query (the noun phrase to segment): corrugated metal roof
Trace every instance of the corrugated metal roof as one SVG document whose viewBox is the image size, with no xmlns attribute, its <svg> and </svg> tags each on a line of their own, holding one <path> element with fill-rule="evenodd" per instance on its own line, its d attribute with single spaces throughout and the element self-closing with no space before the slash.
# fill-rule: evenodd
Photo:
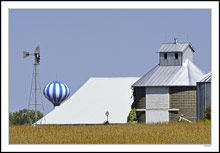
<svg viewBox="0 0 220 153">
<path fill-rule="evenodd" d="M 199 82 L 211 82 L 211 72 L 210 72 L 206 74 Z"/>
<path fill-rule="evenodd" d="M 195 52 L 195 51 L 192 46 L 191 43 L 187 42 L 188 43 L 166 43 L 162 44 L 162 45 L 157 52 L 181 52 L 185 51 L 185 50 L 188 46 L 192 48 L 191 49 Z"/>
<path fill-rule="evenodd" d="M 202 78 L 203 76 L 204 78 L 205 73 L 201 70 L 189 60 L 187 59 L 183 64 L 182 66 L 162 66 L 158 65 L 152 69 L 147 73 L 140 79 L 132 85 L 132 87 L 136 87 L 153 86 L 196 86 L 196 82 Z"/>
</svg>

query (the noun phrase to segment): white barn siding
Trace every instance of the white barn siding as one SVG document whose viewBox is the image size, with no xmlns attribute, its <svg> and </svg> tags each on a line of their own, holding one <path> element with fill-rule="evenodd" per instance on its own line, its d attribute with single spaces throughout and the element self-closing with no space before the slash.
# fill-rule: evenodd
<svg viewBox="0 0 220 153">
<path fill-rule="evenodd" d="M 169 115 L 168 111 L 169 107 L 169 88 L 167 87 L 146 87 L 146 123 L 164 122 L 169 122 Z"/>
</svg>

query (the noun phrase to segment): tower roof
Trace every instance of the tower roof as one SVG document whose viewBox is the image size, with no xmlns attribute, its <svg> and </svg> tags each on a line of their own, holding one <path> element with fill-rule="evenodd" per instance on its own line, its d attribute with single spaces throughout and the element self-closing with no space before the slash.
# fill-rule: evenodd
<svg viewBox="0 0 220 153">
<path fill-rule="evenodd" d="M 196 86 L 196 82 L 200 80 L 203 76 L 204 78 L 205 73 L 201 70 L 194 64 L 193 64 L 190 60 L 186 59 L 182 66 L 163 66 L 157 65 L 131 86 L 133 87 L 137 87 L 154 86 Z"/>
<path fill-rule="evenodd" d="M 187 42 L 185 43 L 181 43 L 175 42 L 173 43 L 163 43 L 162 45 L 157 52 L 183 52 L 189 47 L 191 48 L 194 53 L 195 51 L 193 47 L 192 47 L 191 43 Z"/>
</svg>

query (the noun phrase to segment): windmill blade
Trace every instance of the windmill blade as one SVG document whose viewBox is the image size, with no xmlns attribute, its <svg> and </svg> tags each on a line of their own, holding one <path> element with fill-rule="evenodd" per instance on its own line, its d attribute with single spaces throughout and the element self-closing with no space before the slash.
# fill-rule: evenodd
<svg viewBox="0 0 220 153">
<path fill-rule="evenodd" d="M 40 54 L 40 46 L 38 45 L 35 50 L 35 54 L 36 53 Z"/>
<path fill-rule="evenodd" d="M 29 56 L 30 55 L 29 52 L 25 51 L 23 51 L 23 58 L 25 58 Z"/>
<path fill-rule="evenodd" d="M 34 52 L 35 58 L 35 62 L 39 64 L 40 62 L 40 46 L 38 45 L 35 50 L 35 54 Z"/>
</svg>

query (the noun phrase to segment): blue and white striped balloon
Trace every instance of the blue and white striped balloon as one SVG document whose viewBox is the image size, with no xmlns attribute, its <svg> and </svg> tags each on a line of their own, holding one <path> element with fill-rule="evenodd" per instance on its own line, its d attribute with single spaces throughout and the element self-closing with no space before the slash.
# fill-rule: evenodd
<svg viewBox="0 0 220 153">
<path fill-rule="evenodd" d="M 46 98 L 51 102 L 52 102 L 54 106 L 58 106 L 68 97 L 70 92 L 69 93 L 69 89 L 68 86 L 64 83 L 56 81 L 54 82 L 52 82 L 46 85 L 47 86 L 43 89 L 43 93 Z"/>
</svg>

